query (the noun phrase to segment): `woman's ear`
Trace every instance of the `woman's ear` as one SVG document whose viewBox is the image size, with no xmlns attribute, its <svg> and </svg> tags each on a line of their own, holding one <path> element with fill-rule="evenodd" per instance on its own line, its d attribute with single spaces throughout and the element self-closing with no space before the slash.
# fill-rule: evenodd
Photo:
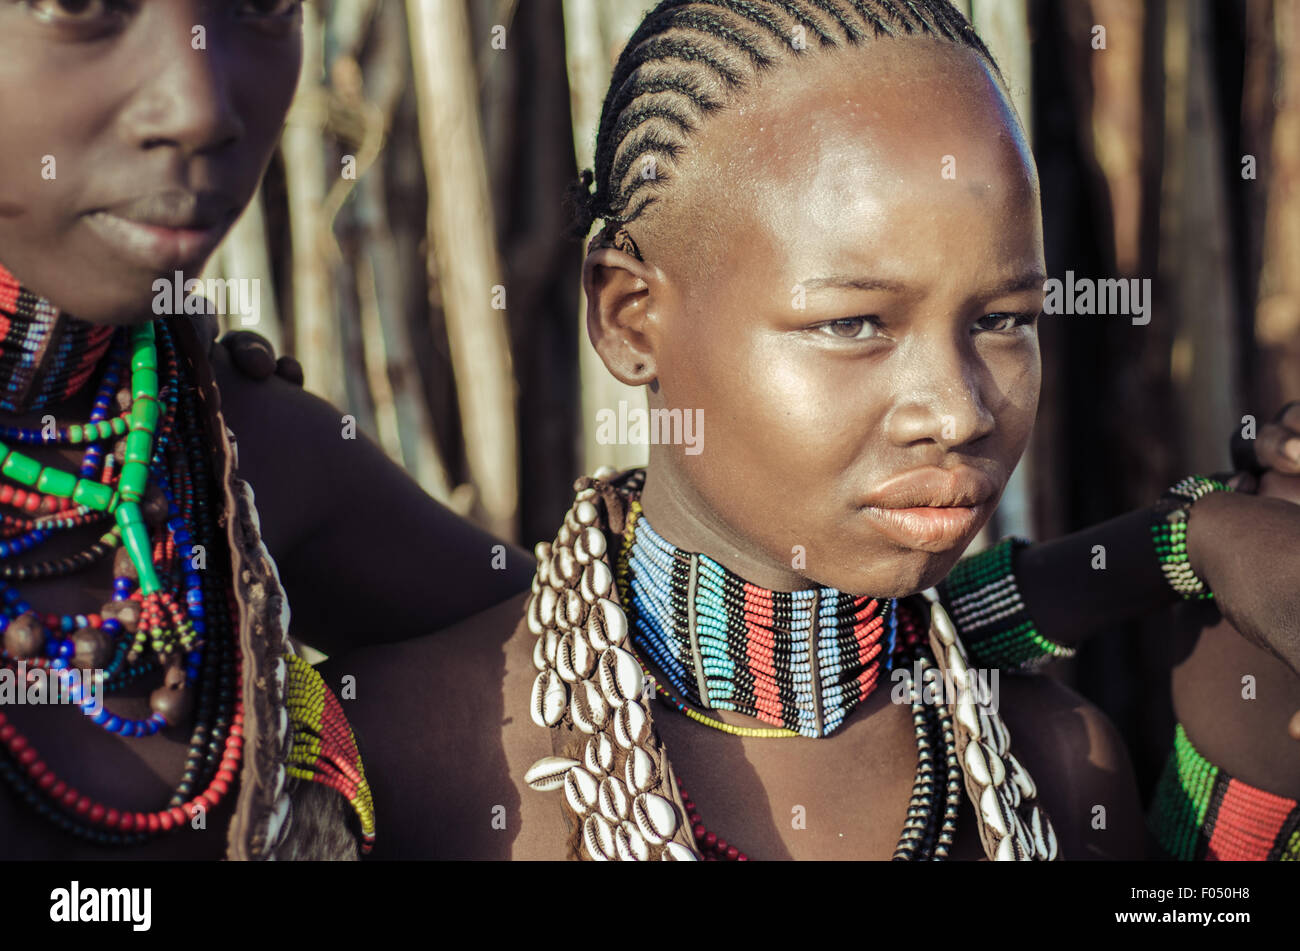
<svg viewBox="0 0 1300 951">
<path fill-rule="evenodd" d="M 584 261 L 583 284 L 587 297 L 587 328 L 591 342 L 611 374 L 621 382 L 634 386 L 652 383 L 658 374 L 656 356 L 658 320 L 654 310 L 656 302 L 654 289 L 662 284 L 664 277 L 660 271 L 626 252 L 610 247 L 592 249 Z"/>
</svg>

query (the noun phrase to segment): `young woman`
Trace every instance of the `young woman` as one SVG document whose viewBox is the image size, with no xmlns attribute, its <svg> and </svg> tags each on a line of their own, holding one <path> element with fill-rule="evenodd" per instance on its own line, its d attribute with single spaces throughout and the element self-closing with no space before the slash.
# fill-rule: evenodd
<svg viewBox="0 0 1300 951">
<path fill-rule="evenodd" d="M 363 767 L 339 703 L 309 666 L 294 656 L 286 633 L 326 651 L 411 636 L 467 616 L 527 585 L 525 555 L 493 570 L 494 539 L 437 505 L 367 439 L 342 439 L 339 411 L 276 375 L 258 380 L 237 372 L 191 317 L 154 318 L 155 280 L 194 275 L 255 192 L 281 129 L 300 72 L 300 9 L 296 0 L 146 1 L 3 0 L 0 4 L 0 308 L 0 582 L 4 654 L 0 682 L 0 851 L 4 857 L 356 857 L 376 829 Z M 64 686 L 99 668 L 108 674 L 103 694 Z"/>
<path fill-rule="evenodd" d="M 1057 652 L 1074 633 L 1176 601 L 1165 570 L 1185 588 L 1204 578 L 1238 622 L 1291 653 L 1300 510 L 1281 501 L 1218 493 L 1199 500 L 1185 541 L 1168 543 L 1163 570 L 1151 541 L 1154 512 L 1143 511 L 1059 542 L 1028 549 L 1009 570 L 1010 545 L 949 572 L 996 504 L 1031 432 L 1040 387 L 1036 327 L 1045 278 L 1036 170 L 994 62 L 966 22 L 945 2 L 730 2 L 660 3 L 632 35 L 614 71 L 599 131 L 595 174 L 584 173 L 576 232 L 606 219 L 584 262 L 589 335 L 609 370 L 624 383 L 648 386 L 651 410 L 704 421 L 690 447 L 653 442 L 646 471 L 583 478 L 555 542 L 539 544 L 533 591 L 439 635 L 331 660 L 331 669 L 388 678 L 389 691 L 348 708 L 367 735 L 410 715 L 434 721 L 415 738 L 388 729 L 371 747 L 377 804 L 406 824 L 407 835 L 376 853 L 404 857 L 594 858 L 1120 858 L 1144 853 L 1138 803 L 1123 743 L 1097 709 L 1047 678 L 1001 678 L 997 691 L 934 689 L 931 668 L 958 677 L 973 663 L 962 641 L 988 632 L 985 657 Z M 1160 508 L 1166 534 L 1181 532 L 1191 501 L 1178 495 Z M 1094 544 L 1107 546 L 1109 571 L 1093 571 Z"/>
</svg>

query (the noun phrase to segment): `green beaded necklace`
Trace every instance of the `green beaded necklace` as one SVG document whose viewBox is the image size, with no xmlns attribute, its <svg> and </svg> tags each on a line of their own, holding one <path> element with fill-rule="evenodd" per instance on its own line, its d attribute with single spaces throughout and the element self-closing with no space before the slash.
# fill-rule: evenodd
<svg viewBox="0 0 1300 951">
<path fill-rule="evenodd" d="M 142 596 L 140 621 L 131 652 L 138 653 L 147 645 L 160 654 L 192 649 L 197 637 L 192 625 L 169 592 L 164 590 L 155 570 L 145 521 L 139 504 L 147 484 L 155 432 L 160 415 L 156 339 L 152 320 L 131 329 L 131 388 L 132 402 L 124 461 L 115 490 L 103 484 L 42 463 L 0 442 L 0 473 L 39 492 L 61 498 L 70 498 L 81 506 L 114 514 L 123 544 L 138 575 L 139 590 Z"/>
</svg>

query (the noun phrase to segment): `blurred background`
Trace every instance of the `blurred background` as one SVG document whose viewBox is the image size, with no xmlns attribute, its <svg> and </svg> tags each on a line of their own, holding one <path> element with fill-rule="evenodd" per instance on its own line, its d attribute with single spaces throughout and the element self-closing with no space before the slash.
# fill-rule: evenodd
<svg viewBox="0 0 1300 951">
<path fill-rule="evenodd" d="M 564 189 L 592 160 L 600 109 L 620 47 L 654 2 L 633 0 L 331 0 L 306 7 L 304 72 L 280 148 L 258 198 L 211 262 L 209 277 L 262 278 L 259 332 L 304 365 L 307 388 L 334 402 L 434 497 L 525 547 L 554 535 L 575 477 L 605 463 L 623 467 L 644 462 L 644 447 L 596 445 L 596 412 L 644 399 L 611 379 L 586 342 L 580 274 L 583 244 L 565 239 Z M 1151 279 L 1155 301 L 1149 325 L 1102 317 L 1042 317 L 1044 388 L 1034 439 L 979 547 L 1010 532 L 1045 540 L 1151 503 L 1165 487 L 1187 474 L 1227 469 L 1229 435 L 1248 415 L 1265 422 L 1288 399 L 1300 398 L 1300 0 L 958 0 L 1001 65 L 1033 144 L 1041 177 L 1048 274 Z M 1160 623 L 1114 631 L 1088 644 L 1060 674 L 1109 713 L 1128 741 L 1144 798 L 1157 778 L 1174 729 Z"/>
</svg>

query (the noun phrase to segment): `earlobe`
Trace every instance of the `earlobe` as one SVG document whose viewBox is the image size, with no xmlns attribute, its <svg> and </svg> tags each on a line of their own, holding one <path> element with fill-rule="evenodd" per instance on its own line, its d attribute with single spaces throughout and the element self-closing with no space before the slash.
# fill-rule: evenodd
<svg viewBox="0 0 1300 951">
<path fill-rule="evenodd" d="M 598 248 L 589 253 L 584 264 L 583 283 L 587 296 L 587 330 L 593 346 L 612 375 L 621 382 L 634 386 L 652 383 L 658 374 L 655 350 L 657 321 L 653 312 L 655 276 L 645 263 L 626 253 L 612 248 Z"/>
</svg>

